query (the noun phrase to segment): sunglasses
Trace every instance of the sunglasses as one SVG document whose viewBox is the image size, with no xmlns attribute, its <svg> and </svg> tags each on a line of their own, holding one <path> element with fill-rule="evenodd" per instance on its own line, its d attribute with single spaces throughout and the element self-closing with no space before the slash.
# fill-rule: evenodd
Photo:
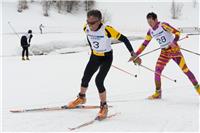
<svg viewBox="0 0 200 133">
<path fill-rule="evenodd" d="M 93 25 L 97 23 L 99 20 L 94 21 L 90 22 L 87 20 L 87 24 L 89 25 Z"/>
</svg>

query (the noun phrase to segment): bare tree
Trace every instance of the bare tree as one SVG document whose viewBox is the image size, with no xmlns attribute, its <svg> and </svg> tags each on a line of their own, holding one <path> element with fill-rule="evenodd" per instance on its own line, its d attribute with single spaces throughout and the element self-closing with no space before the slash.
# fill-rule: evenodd
<svg viewBox="0 0 200 133">
<path fill-rule="evenodd" d="M 93 0 L 86 0 L 84 1 L 85 7 L 85 11 L 89 11 L 90 10 L 94 7 L 95 3 L 95 1 Z"/>
<path fill-rule="evenodd" d="M 56 2 L 56 6 L 58 10 L 58 13 L 61 13 L 62 7 L 62 0 L 57 0 Z"/>
<path fill-rule="evenodd" d="M 198 3 L 198 1 L 197 0 L 193 0 L 193 7 L 196 8 Z"/>
<path fill-rule="evenodd" d="M 58 13 L 64 12 L 71 13 L 72 11 L 76 11 L 79 10 L 80 4 L 84 4 L 84 7 L 86 11 L 91 10 L 93 7 L 95 3 L 95 1 L 93 0 L 83 0 L 85 1 L 79 0 L 51 0 L 51 5 L 53 5 L 58 11 Z"/>
<path fill-rule="evenodd" d="M 77 9 L 77 7 L 80 1 L 76 0 L 69 0 L 65 2 L 65 8 L 68 13 L 71 13 L 73 9 Z"/>
<path fill-rule="evenodd" d="M 18 10 L 16 11 L 21 12 L 29 7 L 28 6 L 28 5 L 26 0 L 19 0 L 18 3 Z"/>
<path fill-rule="evenodd" d="M 48 12 L 50 8 L 51 1 L 47 0 L 44 0 L 42 1 L 43 13 L 44 16 L 49 16 L 49 13 Z"/>
<path fill-rule="evenodd" d="M 177 2 L 177 3 L 173 0 L 172 2 L 171 11 L 173 20 L 174 19 L 178 19 L 182 14 L 183 3 L 178 2 L 180 3 Z"/>
</svg>

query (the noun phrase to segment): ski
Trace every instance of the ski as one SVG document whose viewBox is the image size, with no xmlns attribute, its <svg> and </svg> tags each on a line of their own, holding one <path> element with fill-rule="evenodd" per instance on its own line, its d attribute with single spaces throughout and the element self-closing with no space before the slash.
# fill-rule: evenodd
<svg viewBox="0 0 200 133">
<path fill-rule="evenodd" d="M 26 109 L 14 109 L 9 111 L 13 113 L 18 113 L 31 112 L 35 112 L 50 111 L 56 111 L 60 110 L 75 109 L 93 109 L 100 108 L 100 106 L 90 105 L 81 105 L 77 106 L 74 108 L 70 108 L 66 105 L 63 106 L 51 107 L 34 108 Z M 111 107 L 113 106 L 108 106 Z"/>
<path fill-rule="evenodd" d="M 82 128 L 83 127 L 85 127 L 92 124 L 96 121 L 101 121 L 105 120 L 105 119 L 101 120 L 99 120 L 96 116 L 95 119 L 92 120 L 84 123 L 76 127 L 72 128 L 67 128 L 71 131 Z M 115 116 L 120 114 L 120 112 L 118 112 L 107 116 L 106 119 L 108 119 L 109 119 Z"/>
</svg>

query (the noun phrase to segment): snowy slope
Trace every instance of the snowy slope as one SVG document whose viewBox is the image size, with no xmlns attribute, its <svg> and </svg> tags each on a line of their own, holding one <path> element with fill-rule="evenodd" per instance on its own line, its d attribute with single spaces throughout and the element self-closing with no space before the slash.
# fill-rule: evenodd
<svg viewBox="0 0 200 133">
<path fill-rule="evenodd" d="M 32 57 L 30 62 L 19 62 L 16 57 L 3 58 L 3 131 L 68 131 L 67 127 L 73 127 L 94 118 L 98 110 L 72 110 L 66 111 L 44 112 L 33 113 L 15 114 L 8 112 L 9 109 L 22 108 L 29 108 L 59 105 L 63 105 L 75 98 L 79 90 L 80 81 L 85 66 L 88 60 L 89 56 L 87 52 L 80 53 L 67 55 L 59 55 Z M 145 98 L 154 92 L 153 73 L 133 65 L 132 63 L 127 63 L 128 53 L 123 44 L 114 45 L 114 60 L 113 65 L 123 68 L 133 73 L 137 73 L 139 77 L 135 78 L 128 75 L 117 70 L 112 67 L 105 82 L 107 88 L 109 105 L 113 105 L 115 107 L 109 109 L 109 113 L 120 112 L 122 114 L 104 122 L 99 122 L 87 127 L 83 128 L 77 131 L 163 131 L 197 131 L 199 123 L 199 102 L 197 94 L 188 80 L 177 67 L 175 63 L 171 61 L 167 66 L 163 74 L 165 74 L 177 80 L 178 82 L 174 83 L 163 78 L 163 99 L 156 101 L 150 101 Z M 97 92 L 94 81 L 94 79 L 92 79 L 87 95 L 88 100 L 87 104 L 98 105 L 99 103 Z M 198 58 L 194 55 L 183 52 L 187 60 L 188 65 L 197 77 L 199 71 L 198 62 Z M 153 54 L 143 58 L 143 64 L 153 69 L 153 67 L 159 52 Z M 197 37 L 193 37 L 180 44 L 193 50 L 197 49 Z M 193 46 L 187 46 L 187 42 L 193 42 Z M 149 48 L 149 50 L 157 45 L 152 44 Z M 133 42 L 138 44 L 140 42 Z"/>
<path fill-rule="evenodd" d="M 76 126 L 94 118 L 99 109 L 89 110 L 73 110 L 31 113 L 13 114 L 9 112 L 10 109 L 23 108 L 35 108 L 39 107 L 64 105 L 75 98 L 79 90 L 81 78 L 86 64 L 89 58 L 89 51 L 86 47 L 83 52 L 70 54 L 39 56 L 33 56 L 30 61 L 22 62 L 20 56 L 1 57 L 3 62 L 2 73 L 2 117 L 3 131 L 12 132 L 20 132 L 53 131 L 57 132 L 62 131 L 69 131 L 68 128 Z M 162 77 L 163 95 L 163 100 L 151 101 L 145 98 L 154 92 L 154 76 L 152 72 L 127 62 L 129 58 L 129 54 L 124 44 L 120 43 L 112 46 L 114 51 L 114 60 L 112 64 L 139 76 L 135 78 L 112 67 L 105 81 L 108 95 L 108 104 L 114 107 L 109 109 L 109 114 L 117 112 L 121 112 L 121 114 L 111 119 L 101 122 L 97 122 L 90 126 L 76 130 L 79 131 L 136 131 L 141 132 L 145 131 L 158 132 L 199 132 L 199 97 L 191 84 L 187 78 L 173 61 L 170 61 L 162 73 L 174 79 L 177 79 L 177 83 L 172 82 Z M 78 50 L 85 40 L 85 36 L 82 30 L 82 25 L 85 21 L 85 13 L 80 13 L 77 18 L 69 14 L 65 17 L 64 15 L 60 15 L 52 11 L 50 18 L 46 18 L 40 15 L 41 11 L 37 4 L 30 5 L 31 10 L 27 10 L 22 14 L 17 14 L 15 9 L 16 3 L 3 3 L 3 56 L 18 55 L 20 54 L 19 40 L 12 32 L 7 23 L 9 21 L 16 27 L 16 31 L 20 32 L 24 32 L 30 27 L 34 29 L 34 34 L 33 45 L 54 46 L 57 44 L 62 47 L 64 43 L 70 47 L 76 45 Z M 189 11 L 194 12 L 189 15 L 181 17 L 181 20 L 171 20 L 168 11 L 169 7 L 162 4 L 146 3 L 99 3 L 98 8 L 102 9 L 107 9 L 112 15 L 112 20 L 110 23 L 120 31 L 128 35 L 134 34 L 141 35 L 145 35 L 148 28 L 145 18 L 146 13 L 153 10 L 159 13 L 162 19 L 176 26 L 198 26 L 198 19 L 196 9 L 191 8 L 190 5 L 184 7 L 184 13 Z M 199 81 L 199 60 L 198 56 L 182 51 L 188 66 Z M 87 105 L 99 105 L 98 93 L 93 78 L 90 83 L 90 86 L 87 93 Z M 181 46 L 187 49 L 198 52 L 199 50 L 199 36 L 191 36 L 187 39 L 180 42 Z M 153 69 L 159 54 L 159 51 L 153 53 L 143 57 L 143 65 Z M 38 27 L 40 23 L 46 23 L 50 31 L 62 31 L 62 33 L 54 33 L 41 35 L 37 33 Z M 158 47 L 157 43 L 153 40 L 149 45 L 144 52 L 152 50 Z M 141 40 L 131 42 L 134 48 L 137 49 L 143 41 Z M 25 24 L 20 23 L 23 18 L 30 20 Z M 66 24 L 70 18 L 70 25 Z M 66 48 L 64 50 L 60 52 L 66 52 Z M 54 28 L 50 29 L 51 25 Z"/>
</svg>

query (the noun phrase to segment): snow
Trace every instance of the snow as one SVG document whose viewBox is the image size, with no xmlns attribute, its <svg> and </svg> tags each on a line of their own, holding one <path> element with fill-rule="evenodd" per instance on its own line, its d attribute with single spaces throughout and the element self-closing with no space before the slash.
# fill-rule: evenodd
<svg viewBox="0 0 200 133">
<path fill-rule="evenodd" d="M 9 112 L 10 109 L 27 108 L 32 108 L 65 105 L 76 97 L 79 91 L 80 83 L 85 66 L 89 59 L 89 49 L 85 45 L 85 36 L 82 31 L 82 27 L 85 20 L 85 13 L 80 13 L 75 17 L 69 14 L 65 16 L 51 11 L 51 15 L 48 19 L 42 16 L 37 4 L 31 5 L 30 9 L 19 15 L 15 10 L 16 3 L 9 3 L 3 2 L 3 22 L 2 40 L 3 50 L 1 59 L 2 61 L 2 123 L 3 132 L 41 132 L 45 131 L 50 132 L 67 132 L 69 127 L 74 127 L 78 125 L 91 120 L 96 116 L 98 109 L 86 110 L 72 110 L 45 112 L 26 113 L 14 114 Z M 130 56 L 126 48 L 122 42 L 112 46 L 114 53 L 113 65 L 139 76 L 136 78 L 120 71 L 112 67 L 105 81 L 105 85 L 107 89 L 108 103 L 114 107 L 109 109 L 109 115 L 118 112 L 122 113 L 108 120 L 100 122 L 96 122 L 92 125 L 76 130 L 83 132 L 95 131 L 122 132 L 141 132 L 145 131 L 156 132 L 199 132 L 199 98 L 192 85 L 176 64 L 171 60 L 163 72 L 163 74 L 177 80 L 177 84 L 162 77 L 163 100 L 150 101 L 145 98 L 154 92 L 154 76 L 152 72 L 127 62 Z M 179 20 L 171 20 L 168 11 L 168 5 L 160 4 L 163 8 L 158 8 L 159 4 L 137 3 L 100 3 L 98 8 L 105 8 L 112 16 L 111 24 L 119 30 L 128 35 L 145 35 L 148 28 L 145 19 L 146 13 L 150 10 L 155 10 L 164 21 L 169 22 L 175 26 L 181 27 L 189 26 L 191 27 L 198 26 L 198 20 L 195 14 L 184 16 Z M 20 53 L 19 40 L 15 34 L 9 28 L 7 23 L 9 20 L 15 27 L 17 32 L 22 33 L 31 27 L 34 31 L 33 46 L 46 49 L 57 49 L 50 54 L 43 56 L 31 56 L 29 61 L 21 61 Z M 182 51 L 188 66 L 199 81 L 199 57 L 188 52 Z M 90 83 L 87 94 L 87 105 L 99 105 L 99 98 L 93 77 Z M 199 36 L 190 36 L 189 38 L 179 42 L 182 47 L 189 50 L 199 52 Z M 143 65 L 148 67 L 154 69 L 156 61 L 159 55 L 158 51 L 143 57 Z M 48 31 L 53 32 L 60 31 L 63 33 L 46 33 L 42 35 L 38 34 L 38 27 L 40 23 L 45 23 L 47 27 L 53 26 L 55 31 Z M 153 39 L 150 45 L 145 49 L 144 53 L 159 47 Z M 188 6 L 192 3 L 184 3 L 185 8 L 184 13 L 190 11 L 196 13 L 195 9 Z M 130 41 L 135 50 L 138 48 L 143 40 Z M 81 52 L 70 54 L 55 54 L 56 52 L 61 53 L 69 52 L 71 51 L 81 51 Z M 22 18 L 28 18 L 26 25 L 21 23 Z M 127 8 L 119 10 L 122 6 Z M 129 13 L 127 18 L 125 13 Z M 57 43 L 59 48 L 55 48 Z M 183 33 L 181 37 L 185 37 Z M 64 22 L 69 22 L 69 25 Z"/>
</svg>

